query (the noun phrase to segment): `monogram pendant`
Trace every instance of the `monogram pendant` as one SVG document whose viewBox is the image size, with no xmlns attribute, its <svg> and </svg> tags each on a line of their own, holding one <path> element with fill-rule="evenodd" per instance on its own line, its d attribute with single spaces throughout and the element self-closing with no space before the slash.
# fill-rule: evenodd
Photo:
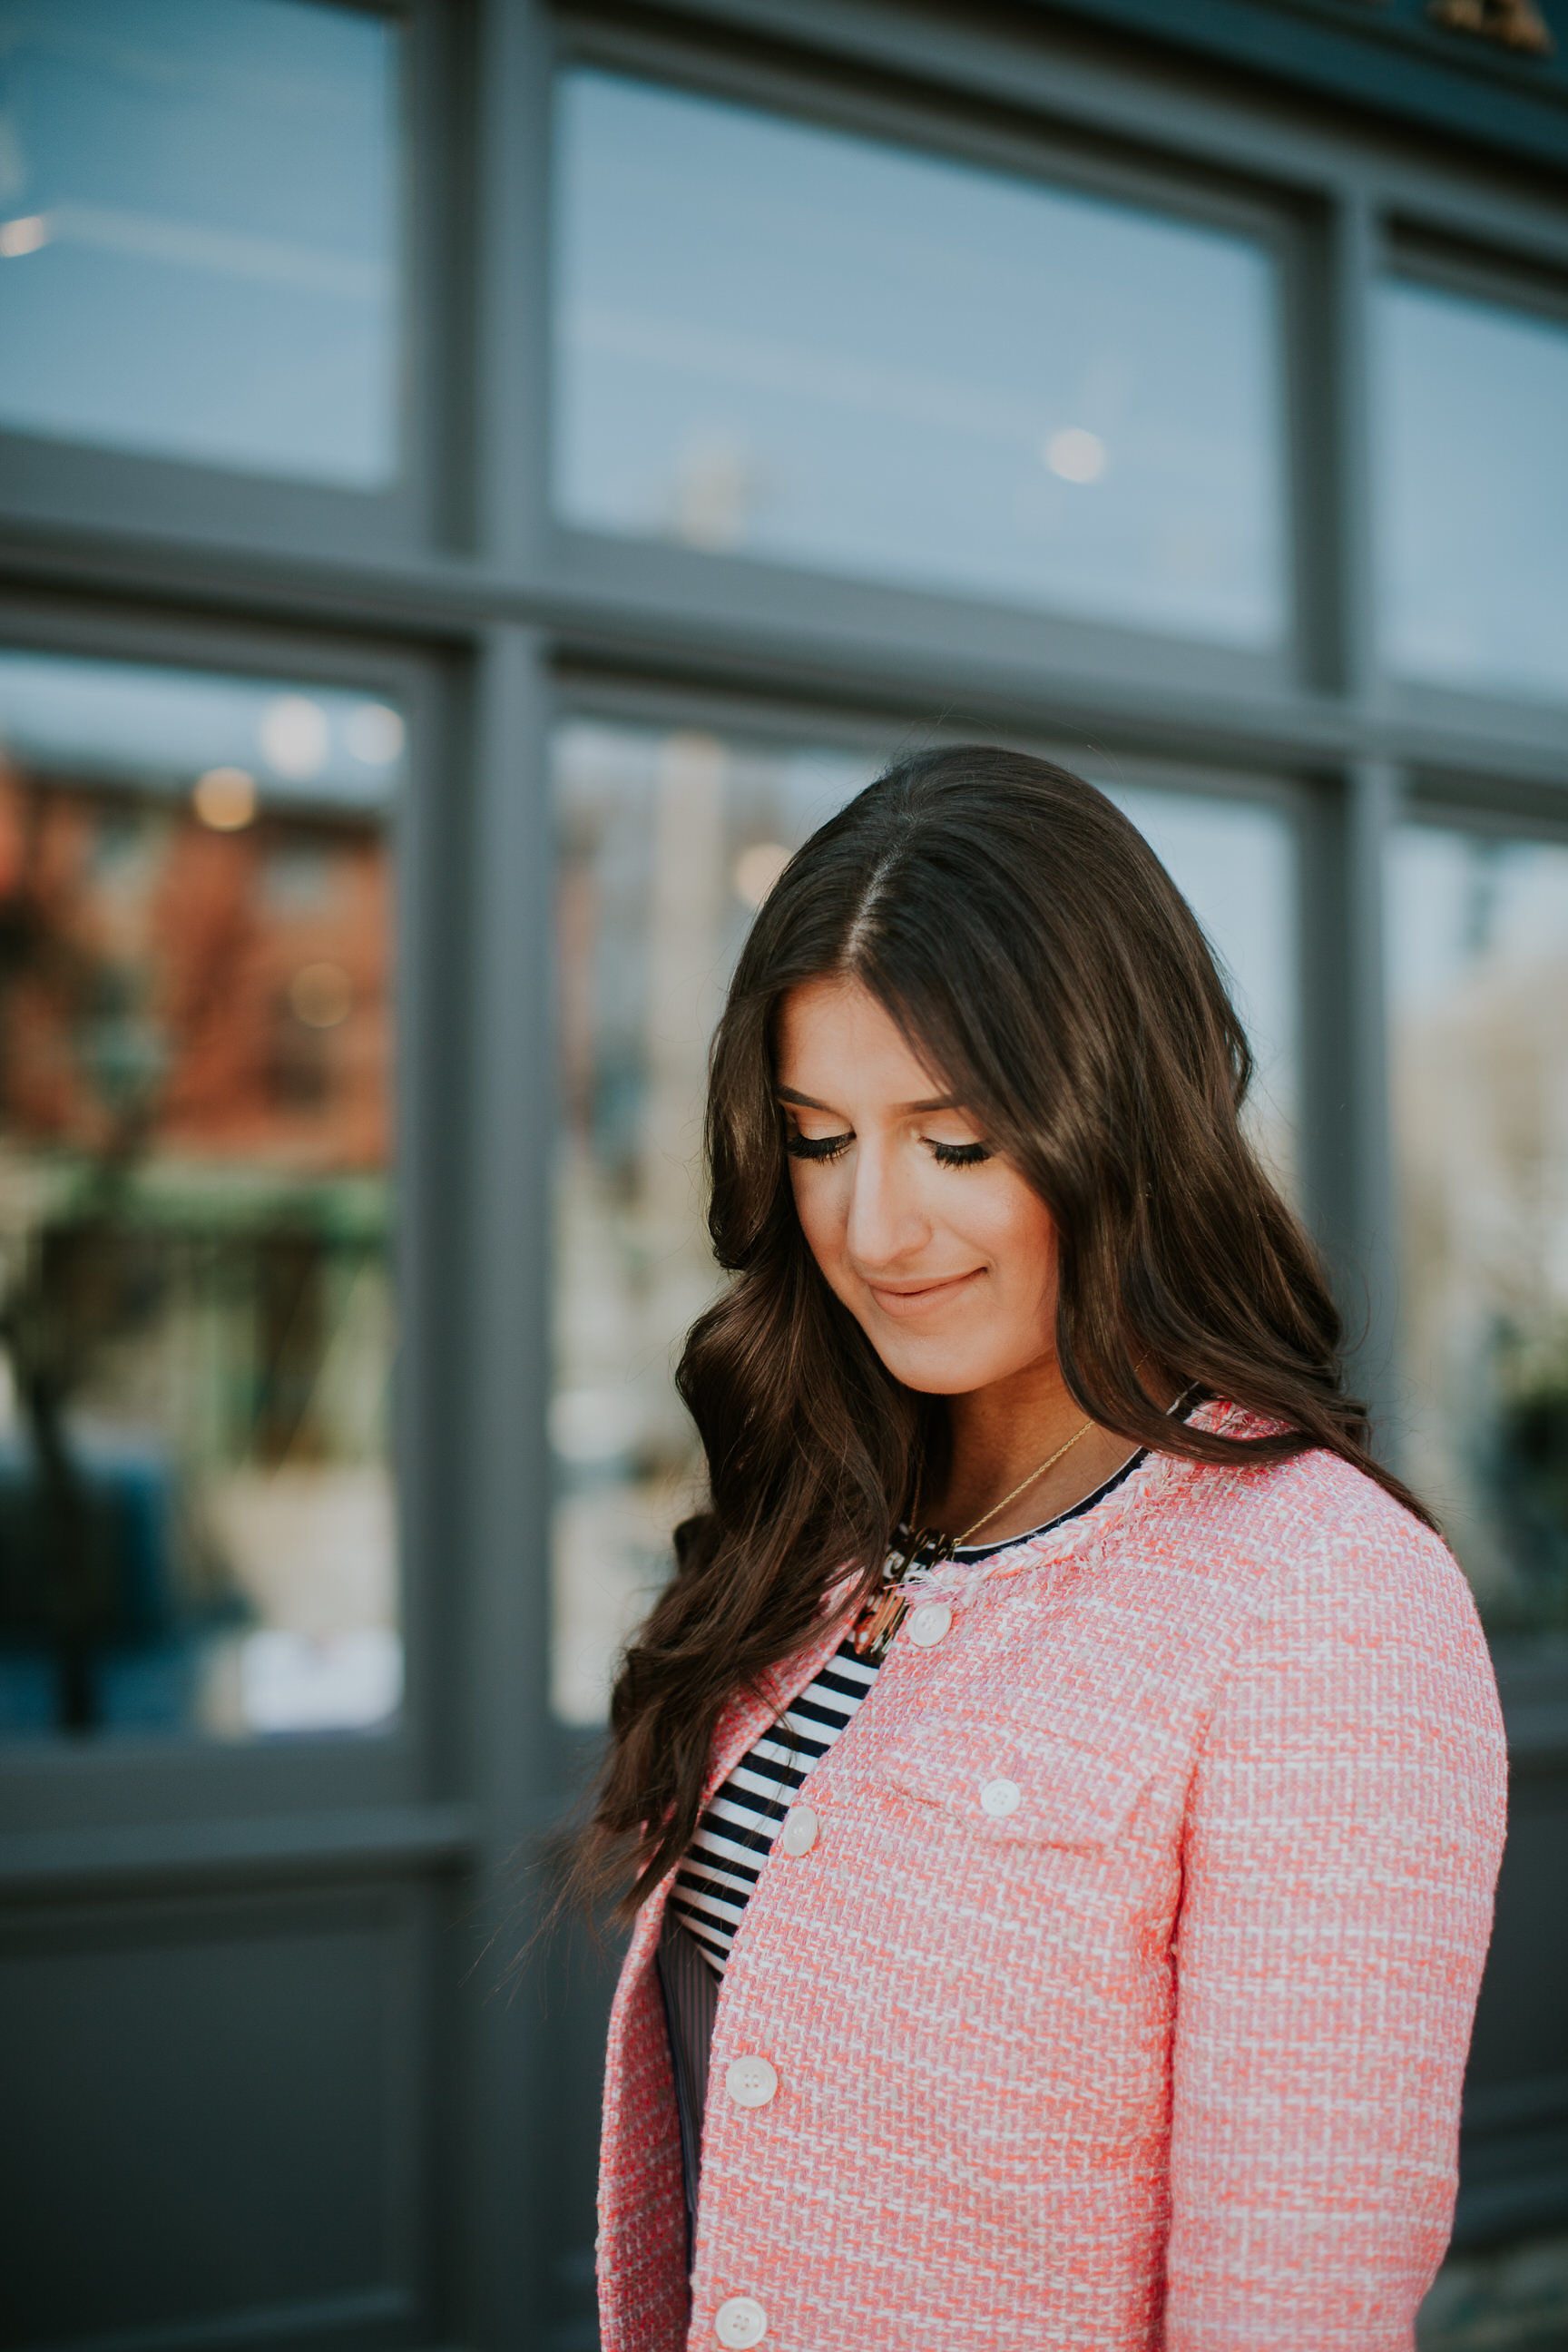
<svg viewBox="0 0 1568 2352">
<path fill-rule="evenodd" d="M 890 1588 L 865 1603 L 852 1629 L 852 1641 L 857 1655 L 869 1664 L 880 1664 L 908 1610 L 908 1602 L 897 1588 Z"/>
</svg>

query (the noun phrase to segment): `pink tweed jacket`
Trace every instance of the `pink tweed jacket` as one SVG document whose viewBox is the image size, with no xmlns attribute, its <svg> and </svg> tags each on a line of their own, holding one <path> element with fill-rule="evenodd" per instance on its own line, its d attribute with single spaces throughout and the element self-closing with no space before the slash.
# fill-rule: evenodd
<svg viewBox="0 0 1568 2352">
<path fill-rule="evenodd" d="M 821 1834 L 803 1857 L 774 1850 L 742 1924 L 717 2011 L 689 2324 L 677 2110 L 655 1958 L 668 1881 L 640 1911 L 611 2016 L 602 2162 L 600 2268 L 604 2352 L 759 2345 L 770 2352 L 1058 2347 L 1071 2352 L 1404 2352 L 1450 2229 L 1461 2077 L 1504 1829 L 1505 1754 L 1492 1674 L 1466 1584 L 1444 1547 L 1359 1473 L 1321 1453 L 1279 1467 L 1229 1471 L 1153 1458 L 1088 1517 L 1019 1549 L 934 1649 L 896 1640 L 868 1703 L 809 1784 Z M 710 1787 L 841 1638 L 827 1625 L 765 1692 L 736 1699 L 719 1727 Z M 739 2056 L 767 2058 L 779 2089 L 763 2105 L 733 2103 L 725 2070 Z M 981 1789 L 1005 1779 L 1022 1798 L 1004 1818 L 982 1807 Z"/>
</svg>

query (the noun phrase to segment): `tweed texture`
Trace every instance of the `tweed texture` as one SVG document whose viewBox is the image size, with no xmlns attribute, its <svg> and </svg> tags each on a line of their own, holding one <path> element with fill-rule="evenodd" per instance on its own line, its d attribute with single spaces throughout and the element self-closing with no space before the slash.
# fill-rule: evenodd
<svg viewBox="0 0 1568 2352">
<path fill-rule="evenodd" d="M 736 1937 L 716 2017 L 689 2332 L 678 2120 L 654 1958 L 668 1882 L 640 1912 L 612 2011 L 602 2160 L 600 2272 L 604 2352 L 713 2347 L 717 2307 L 743 2294 L 766 2310 L 765 2352 L 870 2352 L 870 2347 L 1056 2347 L 1071 2352 L 1404 2352 L 1450 2228 L 1460 2083 L 1504 1829 L 1505 1753 L 1490 1666 L 1466 1583 L 1442 1545 L 1356 1471 L 1319 1453 L 1281 1466 L 1230 1471 L 1152 1458 L 1088 1518 L 1018 1549 L 933 1650 L 897 1640 L 867 1704 L 809 1784 L 822 1832 L 807 1855 L 772 1854 Z M 711 1788 L 835 1644 L 827 1629 L 763 1691 L 733 1702 L 715 1739 Z M 731 2058 L 767 2057 L 781 2084 L 771 2104 L 742 2109 L 725 2095 Z M 1011 1813 L 994 1819 L 980 1790 L 1004 1778 L 1020 1791 Z M 1198 1418 L 1237 1432 L 1258 1426 L 1215 1404 Z"/>
</svg>

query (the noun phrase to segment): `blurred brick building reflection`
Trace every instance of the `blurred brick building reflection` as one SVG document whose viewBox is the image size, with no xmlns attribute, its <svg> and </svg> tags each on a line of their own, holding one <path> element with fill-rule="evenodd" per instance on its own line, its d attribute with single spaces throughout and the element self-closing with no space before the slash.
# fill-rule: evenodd
<svg viewBox="0 0 1568 2352">
<path fill-rule="evenodd" d="M 116 1127 L 131 1119 L 163 1154 L 260 1162 L 305 1173 L 377 1170 L 388 1153 L 388 859 L 379 826 L 339 813 L 267 814 L 234 832 L 203 824 L 187 801 L 137 800 L 59 778 L 40 782 L 0 768 L 0 919 L 9 981 L 0 1113 L 14 1139 L 96 1150 L 116 1148 Z"/>
</svg>

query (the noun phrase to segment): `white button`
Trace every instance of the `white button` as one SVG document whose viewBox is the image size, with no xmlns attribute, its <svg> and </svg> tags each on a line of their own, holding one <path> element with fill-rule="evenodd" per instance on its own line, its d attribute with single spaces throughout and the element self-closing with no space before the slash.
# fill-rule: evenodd
<svg viewBox="0 0 1568 2352">
<path fill-rule="evenodd" d="M 779 2087 L 779 2079 L 773 2066 L 764 2058 L 749 2054 L 731 2061 L 726 2071 L 725 2080 L 728 2095 L 734 2104 L 744 2108 L 760 2108 L 772 2101 Z"/>
<path fill-rule="evenodd" d="M 812 1849 L 816 1842 L 820 1826 L 817 1814 L 810 1806 L 800 1804 L 791 1808 L 785 1816 L 781 1833 L 780 1843 L 785 1854 L 796 1858 L 803 1856 Z"/>
<path fill-rule="evenodd" d="M 731 2352 L 747 2352 L 761 2342 L 767 2330 L 768 2319 L 764 2307 L 750 2295 L 736 2295 L 727 2299 L 715 2313 L 714 2328 L 718 2342 Z"/>
<path fill-rule="evenodd" d="M 980 1792 L 980 1801 L 984 1811 L 990 1816 L 1000 1818 L 1012 1814 L 1022 1801 L 1022 1792 L 1017 1784 L 1009 1779 L 999 1779 L 984 1784 Z"/>
<path fill-rule="evenodd" d="M 942 1642 L 951 1629 L 952 1622 L 952 1612 L 947 1604 L 936 1601 L 922 1603 L 910 1613 L 907 1628 L 908 1638 L 916 1645 L 923 1648 L 935 1646 Z"/>
</svg>

